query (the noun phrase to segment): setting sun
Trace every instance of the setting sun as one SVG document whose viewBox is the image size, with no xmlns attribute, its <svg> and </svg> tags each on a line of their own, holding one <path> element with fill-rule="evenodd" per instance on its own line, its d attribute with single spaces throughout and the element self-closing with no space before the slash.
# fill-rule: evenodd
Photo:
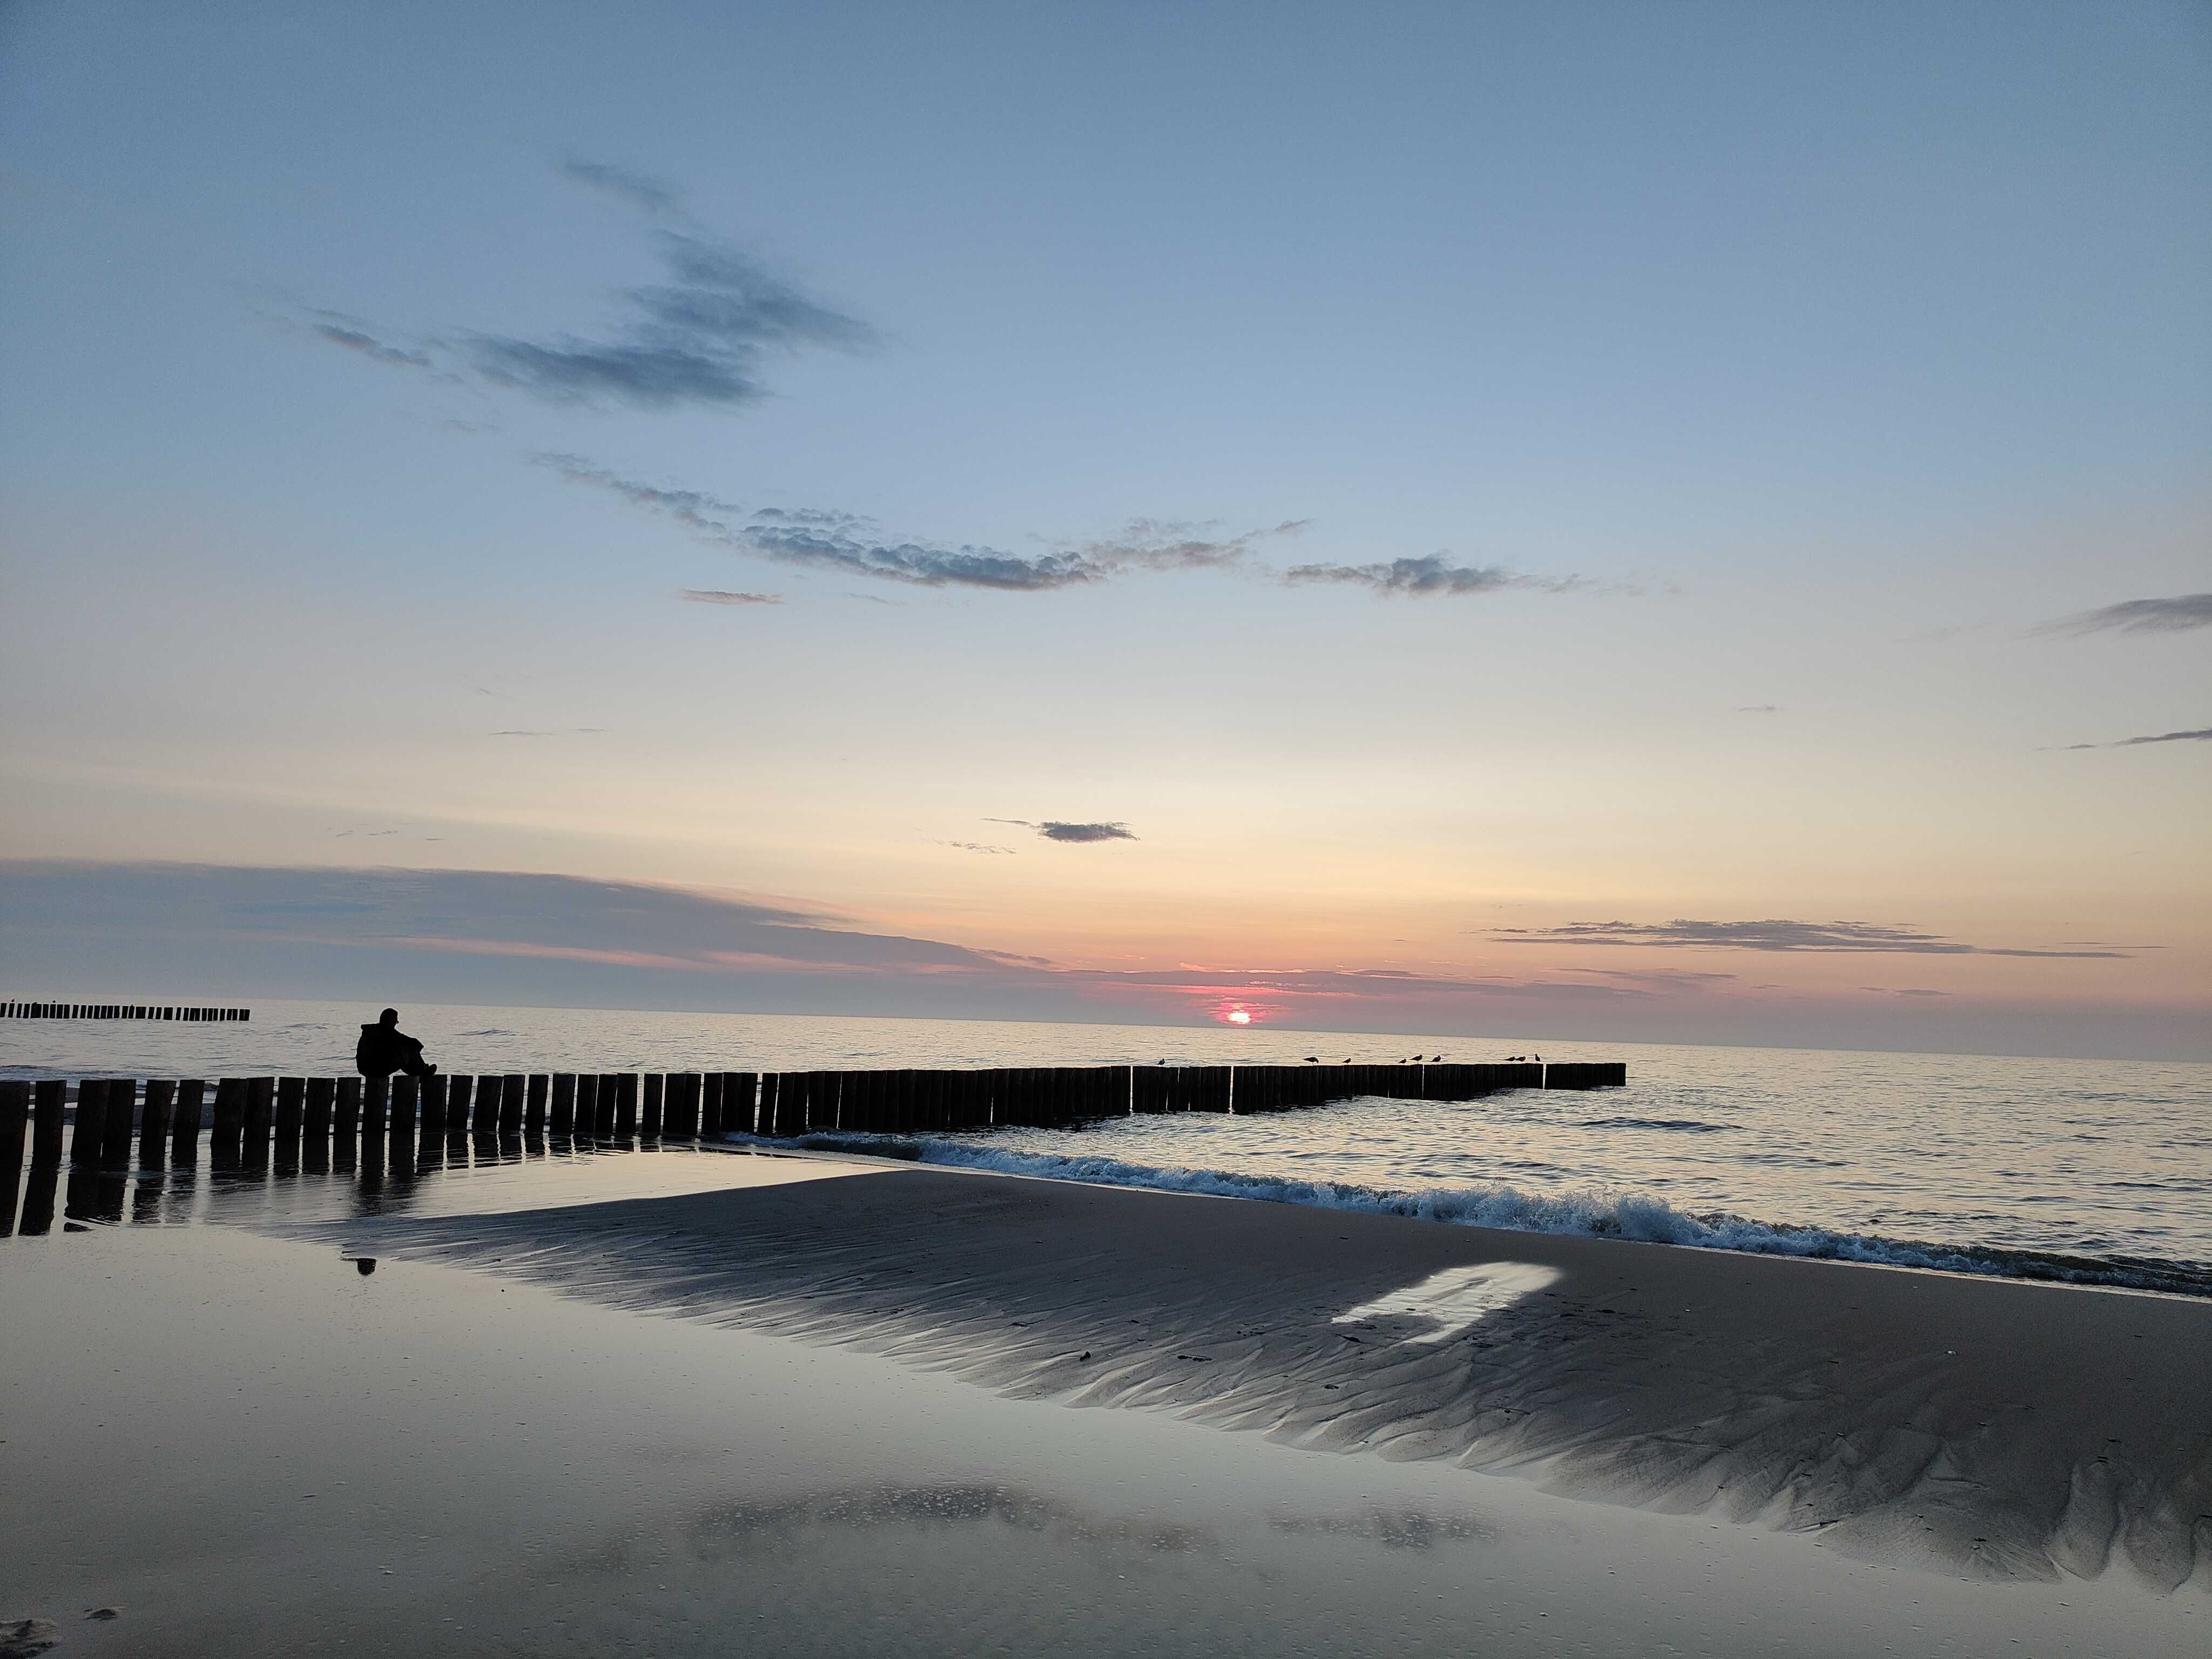
<svg viewBox="0 0 2212 1659">
<path fill-rule="evenodd" d="M 1250 1024 L 1252 1017 L 1247 1010 L 1240 1007 L 1229 1011 L 1225 1016 L 1227 1023 L 1241 1025 Z"/>
</svg>

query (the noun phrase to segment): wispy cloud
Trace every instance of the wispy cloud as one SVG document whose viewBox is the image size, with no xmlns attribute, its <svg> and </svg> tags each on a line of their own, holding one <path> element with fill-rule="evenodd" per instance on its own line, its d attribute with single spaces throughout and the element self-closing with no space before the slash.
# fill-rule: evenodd
<svg viewBox="0 0 2212 1659">
<path fill-rule="evenodd" d="M 329 313 L 317 313 L 326 319 L 308 325 L 312 332 L 325 342 L 354 352 L 384 365 L 429 370 L 436 366 L 426 352 L 396 346 L 375 338 L 349 319 L 337 319 Z"/>
<path fill-rule="evenodd" d="M 2212 728 L 2172 732 L 2099 743 L 2081 743 L 2058 746 L 2061 751 L 2112 749 L 2180 742 L 2200 742 L 2212 740 Z"/>
<path fill-rule="evenodd" d="M 2019 949 L 1975 945 L 1906 927 L 1851 921 L 1813 922 L 1785 920 L 1718 921 L 1678 919 L 1663 923 L 1638 924 L 1620 921 L 1573 923 L 1550 928 L 1511 928 L 1495 931 L 1491 937 L 1504 943 L 1559 945 L 1609 945 L 1663 948 L 1720 948 L 1773 952 L 1920 954 L 2025 957 L 2122 958 L 2129 953 L 2116 950 Z"/>
<path fill-rule="evenodd" d="M 769 358 L 817 349 L 860 354 L 877 348 L 881 337 L 868 324 L 816 299 L 737 246 L 687 225 L 654 228 L 647 235 L 663 280 L 620 291 L 615 319 L 597 335 L 530 336 L 471 329 L 399 344 L 353 319 L 319 312 L 312 330 L 323 340 L 392 366 L 460 374 L 553 403 L 662 409 L 683 406 L 740 408 L 769 395 L 763 377 Z M 670 186 L 611 165 L 573 157 L 561 166 L 563 173 L 659 216 L 678 213 L 679 200 Z"/>
<path fill-rule="evenodd" d="M 744 554 L 842 574 L 927 587 L 960 586 L 1015 592 L 1043 592 L 1110 580 L 1127 574 L 1226 568 L 1243 561 L 1259 539 L 1297 533 L 1302 523 L 1293 520 L 1227 537 L 1202 533 L 1205 527 L 1142 520 L 1133 521 L 1117 536 L 1066 544 L 1049 552 L 1025 556 L 985 545 L 887 538 L 872 519 L 835 508 L 770 507 L 754 510 L 702 490 L 652 484 L 617 473 L 571 453 L 539 453 L 532 459 L 572 483 L 600 489 L 639 509 L 667 517 L 704 541 Z"/>
<path fill-rule="evenodd" d="M 2168 633 L 2212 626 L 2212 592 L 2125 601 L 2054 620 L 2030 630 L 2036 635 L 2080 635 L 2106 631 L 2133 633 Z"/>
<path fill-rule="evenodd" d="M 1583 585 L 1579 578 L 1544 578 L 1516 573 L 1501 567 L 1454 566 L 1434 555 L 1366 564 L 1308 564 L 1291 567 L 1283 576 L 1291 585 L 1332 584 L 1360 586 L 1378 596 L 1455 597 L 1522 588 L 1558 593 Z"/>
<path fill-rule="evenodd" d="M 958 850 L 988 855 L 1014 855 L 1014 849 L 990 844 L 961 841 L 944 841 L 938 844 Z"/>
<path fill-rule="evenodd" d="M 609 194 L 635 208 L 651 213 L 675 216 L 684 213 L 682 194 L 668 181 L 614 164 L 571 155 L 563 157 L 558 165 L 561 172 L 573 181 Z"/>
<path fill-rule="evenodd" d="M 607 728 L 593 727 L 574 727 L 547 729 L 503 729 L 488 734 L 495 737 L 527 738 L 543 738 L 568 735 L 597 734 L 605 732 Z"/>
<path fill-rule="evenodd" d="M 1781 712 L 1779 706 L 1769 703 L 1739 707 L 1735 712 L 1758 714 L 1774 714 Z"/>
<path fill-rule="evenodd" d="M 993 817 L 988 821 L 1030 829 L 1045 839 L 1059 842 L 1078 844 L 1139 839 L 1122 822 L 1029 821 Z"/>
<path fill-rule="evenodd" d="M 690 602 L 728 606 L 772 605 L 782 603 L 781 595 L 760 592 L 720 590 L 684 589 L 680 591 L 680 598 Z"/>
</svg>

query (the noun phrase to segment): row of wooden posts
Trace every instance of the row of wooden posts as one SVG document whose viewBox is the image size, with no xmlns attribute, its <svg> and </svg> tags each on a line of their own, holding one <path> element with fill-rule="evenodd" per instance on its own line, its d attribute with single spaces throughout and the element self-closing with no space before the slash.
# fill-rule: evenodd
<svg viewBox="0 0 2212 1659">
<path fill-rule="evenodd" d="M 862 1071 L 572 1073 L 374 1078 L 241 1078 L 216 1081 L 210 1102 L 204 1080 L 130 1079 L 82 1079 L 66 1155 L 76 1167 L 122 1169 L 196 1163 L 204 1109 L 214 1158 L 254 1162 L 307 1145 L 440 1138 L 496 1139 L 528 1134 L 605 1140 L 702 1139 L 738 1133 L 785 1139 L 815 1132 L 900 1133 L 959 1130 L 1003 1125 L 1051 1127 L 1127 1114 L 1280 1111 L 1362 1096 L 1457 1101 L 1515 1088 L 1590 1089 L 1625 1084 L 1625 1064 L 1140 1066 Z M 62 1161 L 70 1083 L 0 1081 L 0 1170 L 20 1166 L 27 1128 L 34 1164 Z"/>
<path fill-rule="evenodd" d="M 0 1004 L 0 1018 L 249 1022 L 251 1009 L 166 1005 L 154 1006 L 109 1003 L 81 1003 L 31 1000 L 9 1000 Z"/>
</svg>

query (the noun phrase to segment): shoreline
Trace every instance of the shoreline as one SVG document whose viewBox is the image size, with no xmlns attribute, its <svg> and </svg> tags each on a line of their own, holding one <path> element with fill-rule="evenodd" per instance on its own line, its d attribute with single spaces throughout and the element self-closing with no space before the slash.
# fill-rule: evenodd
<svg viewBox="0 0 2212 1659">
<path fill-rule="evenodd" d="M 491 1215 L 369 1218 L 274 1228 L 285 1235 L 520 1278 L 588 1301 L 869 1350 L 1017 1397 L 1160 1410 L 1306 1448 L 1430 1460 L 1523 1478 L 1553 1493 L 1812 1533 L 1848 1555 L 1972 1579 L 2098 1578 L 2112 1567 L 2160 1592 L 2212 1578 L 2212 1305 L 2188 1297 L 1926 1271 L 1850 1274 L 1853 1263 L 1698 1249 L 1620 1251 L 1613 1239 L 1518 1232 L 1279 1204 L 1184 1204 L 1188 1194 L 869 1160 L 873 1176 Z"/>
</svg>

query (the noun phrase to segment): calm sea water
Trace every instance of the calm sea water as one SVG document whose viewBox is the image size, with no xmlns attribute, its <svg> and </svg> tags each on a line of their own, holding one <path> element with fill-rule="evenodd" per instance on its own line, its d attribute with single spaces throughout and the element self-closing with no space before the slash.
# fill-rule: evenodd
<svg viewBox="0 0 2212 1659">
<path fill-rule="evenodd" d="M 1305 1111 L 1242 1118 L 1201 1115 L 1117 1120 L 1072 1130 L 1009 1129 L 927 1139 L 917 1148 L 926 1159 L 1043 1175 L 1401 1212 L 1449 1220 L 2002 1272 L 2030 1271 L 2212 1292 L 2212 1066 L 1305 1033 L 1273 1029 L 1194 1029 L 460 1006 L 408 1008 L 402 1024 L 449 1073 L 1258 1062 L 1393 1061 L 1419 1053 L 1473 1061 L 1540 1051 L 1548 1060 L 1625 1059 L 1629 1086 L 1596 1092 L 1522 1091 L 1458 1103 L 1364 1100 Z M 258 1003 L 248 1024 L 0 1021 L 0 1076 L 331 1074 L 349 1073 L 357 1025 L 377 1010 L 350 1003 Z"/>
</svg>

